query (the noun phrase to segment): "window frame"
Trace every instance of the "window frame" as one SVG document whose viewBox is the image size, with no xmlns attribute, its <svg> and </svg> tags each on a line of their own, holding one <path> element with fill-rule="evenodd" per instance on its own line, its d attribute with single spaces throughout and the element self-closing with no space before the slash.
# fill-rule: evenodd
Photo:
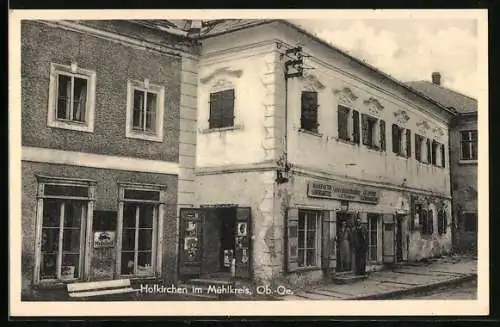
<svg viewBox="0 0 500 327">
<path fill-rule="evenodd" d="M 89 256 L 90 250 L 89 246 L 92 234 L 92 220 L 95 202 L 95 188 L 96 182 L 91 180 L 76 179 L 36 175 L 37 181 L 37 207 L 35 241 L 34 284 L 73 282 L 79 280 L 84 280 L 89 274 Z M 56 274 L 56 278 L 42 279 L 41 273 L 42 255 L 42 241 L 43 229 L 44 205 L 46 199 L 52 199 L 61 200 L 60 207 L 63 211 L 67 201 L 84 201 L 86 204 L 80 218 L 80 241 L 79 260 L 78 277 L 71 279 L 61 279 L 62 256 L 64 251 L 62 246 L 63 238 L 58 239 L 59 244 L 57 249 Z M 63 195 L 47 195 L 44 188 L 49 185 L 75 187 L 83 187 L 87 189 L 87 196 Z M 64 231 L 64 212 L 60 211 L 59 233 L 59 237 Z"/>
<path fill-rule="evenodd" d="M 115 249 L 116 255 L 115 271 L 117 276 L 132 278 L 143 278 L 159 276 L 162 270 L 162 259 L 161 250 L 163 242 L 163 234 L 164 216 L 166 200 L 166 187 L 162 185 L 134 183 L 118 183 L 118 190 L 119 194 L 118 201 L 118 215 L 116 231 L 116 245 Z M 123 228 L 124 210 L 125 203 L 145 203 L 154 204 L 156 208 L 152 224 L 152 238 L 151 261 L 152 269 L 151 274 L 141 274 L 137 273 L 138 269 L 138 255 L 139 251 L 137 234 L 140 228 L 139 221 L 139 213 L 136 206 L 136 218 L 134 246 L 134 274 L 123 274 L 121 269 L 122 261 Z M 158 200 L 148 200 L 125 198 L 125 190 L 144 191 L 158 192 Z"/>
<path fill-rule="evenodd" d="M 363 113 L 361 113 L 361 127 L 362 125 L 361 132 L 362 144 L 368 148 L 374 150 L 380 151 L 384 151 L 382 144 L 382 137 L 384 137 L 381 130 L 380 125 L 383 120 L 374 116 Z M 365 142 L 365 129 L 363 128 L 365 119 L 366 120 L 368 129 L 369 130 L 371 125 L 371 139 L 369 144 Z"/>
<path fill-rule="evenodd" d="M 127 82 L 127 100 L 126 123 L 126 137 L 129 138 L 158 142 L 163 142 L 164 134 L 164 121 L 165 103 L 164 98 L 165 89 L 163 85 L 153 84 L 147 79 L 141 81 L 129 79 Z M 153 93 L 157 95 L 156 103 L 155 124 L 155 130 L 154 132 L 139 130 L 133 127 L 134 107 L 134 91 L 136 90 L 147 93 Z M 147 106 L 146 100 L 143 105 Z"/>
<path fill-rule="evenodd" d="M 50 63 L 49 88 L 47 118 L 47 127 L 66 129 L 92 133 L 94 130 L 96 82 L 96 71 L 80 68 L 76 63 L 72 63 L 70 66 L 54 63 Z M 85 118 L 83 122 L 67 119 L 63 119 L 57 118 L 57 109 L 59 94 L 58 88 L 60 75 L 70 76 L 72 81 L 76 77 L 77 78 L 85 79 L 87 83 L 85 111 Z M 73 98 L 71 96 L 71 103 L 72 109 L 74 104 Z M 74 85 L 73 87 L 71 93 L 73 95 Z"/>
<path fill-rule="evenodd" d="M 300 94 L 301 94 L 300 110 L 300 130 L 311 133 L 319 134 L 319 107 L 320 109 L 319 100 L 319 92 L 315 91 L 307 90 L 302 90 Z M 309 128 L 309 126 L 304 125 L 304 121 L 307 121 L 304 108 L 304 98 L 306 94 L 314 94 L 315 103 L 311 104 L 312 107 L 314 107 L 314 120 L 310 120 L 308 123 L 315 126 L 313 128 Z"/>
<path fill-rule="evenodd" d="M 317 210 L 307 209 L 302 209 L 298 208 L 297 235 L 297 240 L 299 239 L 300 232 L 303 231 L 304 233 L 304 239 L 302 245 L 297 241 L 297 256 L 298 260 L 297 262 L 297 266 L 299 270 L 304 269 L 315 269 L 321 267 L 321 257 L 322 223 L 322 219 L 323 215 L 321 211 Z M 313 248 L 307 248 L 307 237 L 308 231 L 307 225 L 308 215 L 314 215 L 314 219 L 316 220 L 315 237 L 314 243 L 315 247 Z M 307 266 L 307 250 L 311 250 L 311 249 L 315 251 L 314 258 L 315 256 L 314 265 Z M 300 256 L 299 254 L 302 249 L 303 253 L 303 265 L 299 264 L 300 260 Z M 304 222 L 304 229 L 300 229 L 300 220 L 302 217 L 305 221 Z"/>
<path fill-rule="evenodd" d="M 460 162 L 477 162 L 479 149 L 478 148 L 478 130 L 476 129 L 471 129 L 467 130 L 463 130 L 459 131 L 460 135 L 460 147 L 459 158 Z M 464 144 L 465 142 L 469 146 L 469 150 L 470 158 L 464 158 L 463 156 L 463 152 Z M 476 151 L 476 158 L 473 157 L 473 143 L 475 143 Z M 464 141 L 463 136 L 466 132 L 469 136 L 469 140 L 465 140 Z M 472 140 L 472 136 L 474 132 L 476 135 L 476 140 Z"/>
<path fill-rule="evenodd" d="M 391 126 L 392 151 L 392 153 L 396 155 L 397 157 L 406 158 L 410 158 L 411 156 L 412 155 L 408 156 L 407 143 L 408 141 L 406 140 L 407 136 L 407 131 L 408 129 L 397 124 L 398 123 L 393 123 Z M 394 128 L 395 127 L 396 127 L 398 135 L 398 150 L 396 153 L 395 149 Z"/>
<path fill-rule="evenodd" d="M 379 254 L 380 246 L 379 242 L 381 235 L 380 236 L 381 231 L 379 229 L 380 224 L 382 220 L 379 214 L 371 213 L 367 213 L 367 221 L 366 225 L 368 236 L 367 262 L 371 263 L 375 263 L 379 262 Z M 375 221 L 375 233 L 376 237 L 373 241 L 372 237 L 370 225 L 371 221 Z M 374 255 L 374 258 L 371 256 Z M 371 252 L 374 251 L 374 253 Z"/>
</svg>

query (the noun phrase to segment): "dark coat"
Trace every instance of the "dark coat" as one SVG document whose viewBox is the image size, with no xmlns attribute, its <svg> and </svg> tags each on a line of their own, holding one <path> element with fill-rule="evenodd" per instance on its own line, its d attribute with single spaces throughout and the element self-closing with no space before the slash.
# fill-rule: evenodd
<svg viewBox="0 0 500 327">
<path fill-rule="evenodd" d="M 360 226 L 355 226 L 353 230 L 352 231 L 352 245 L 355 251 L 366 251 L 368 247 L 368 233 L 366 227 L 363 225 L 358 225 Z"/>
</svg>

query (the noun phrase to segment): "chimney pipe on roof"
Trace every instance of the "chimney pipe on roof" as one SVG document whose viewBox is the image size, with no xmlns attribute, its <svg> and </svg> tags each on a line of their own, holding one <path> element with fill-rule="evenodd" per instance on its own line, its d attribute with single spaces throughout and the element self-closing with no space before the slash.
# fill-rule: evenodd
<svg viewBox="0 0 500 327">
<path fill-rule="evenodd" d="M 441 74 L 438 72 L 433 72 L 432 75 L 432 83 L 436 85 L 441 85 Z"/>
</svg>

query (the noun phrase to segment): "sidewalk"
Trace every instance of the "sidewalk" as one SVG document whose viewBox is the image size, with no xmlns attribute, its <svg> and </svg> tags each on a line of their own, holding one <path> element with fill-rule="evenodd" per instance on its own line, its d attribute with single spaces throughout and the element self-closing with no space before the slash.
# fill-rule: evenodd
<svg viewBox="0 0 500 327">
<path fill-rule="evenodd" d="M 293 295 L 282 297 L 281 300 L 289 301 L 308 300 L 362 300 L 389 299 L 408 294 L 412 294 L 443 287 L 455 285 L 475 279 L 477 275 L 477 260 L 466 258 L 442 258 L 426 263 L 420 263 L 402 266 L 388 270 L 373 272 L 364 280 L 349 284 L 340 285 L 336 284 L 329 284 L 306 290 L 298 291 Z"/>
</svg>

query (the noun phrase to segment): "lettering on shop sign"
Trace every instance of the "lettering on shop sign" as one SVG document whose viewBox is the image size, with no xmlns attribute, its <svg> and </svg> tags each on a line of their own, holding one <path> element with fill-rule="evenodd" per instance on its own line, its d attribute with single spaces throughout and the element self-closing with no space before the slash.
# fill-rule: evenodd
<svg viewBox="0 0 500 327">
<path fill-rule="evenodd" d="M 378 191 L 369 189 L 337 183 L 324 183 L 320 182 L 310 181 L 308 184 L 308 196 L 310 197 L 330 199 L 337 199 L 350 201 L 376 204 L 379 200 L 379 196 Z"/>
</svg>

